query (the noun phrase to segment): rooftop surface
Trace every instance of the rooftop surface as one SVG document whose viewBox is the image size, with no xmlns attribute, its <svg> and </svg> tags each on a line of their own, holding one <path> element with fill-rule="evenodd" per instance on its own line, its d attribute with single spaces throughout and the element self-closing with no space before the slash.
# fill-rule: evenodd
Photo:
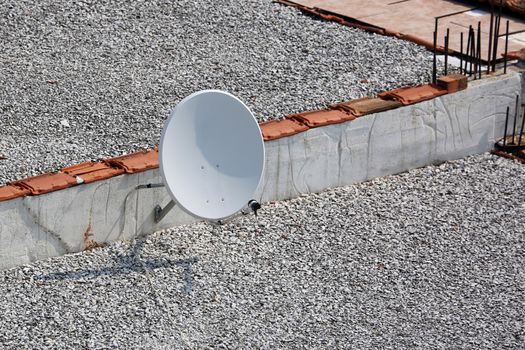
<svg viewBox="0 0 525 350">
<path fill-rule="evenodd" d="M 250 107 L 260 121 L 281 117 L 290 113 L 305 111 L 399 87 L 430 81 L 432 54 L 416 44 L 370 33 L 310 17 L 295 9 L 266 0 L 232 1 L 92 1 L 72 2 L 62 1 L 23 1 L 0 3 L 0 158 L 0 184 L 81 162 L 116 156 L 158 144 L 161 127 L 171 108 L 184 97 L 198 90 L 210 88 L 225 90 L 236 95 Z"/>
<path fill-rule="evenodd" d="M 467 40 L 469 33 L 469 26 L 477 30 L 479 21 L 480 31 L 480 43 L 481 59 L 488 59 L 489 45 L 489 38 L 492 34 L 491 12 L 502 15 L 499 31 L 495 30 L 498 34 L 498 43 L 495 50 L 496 58 L 501 59 L 505 52 L 505 22 L 509 20 L 509 39 L 507 45 L 508 51 L 518 51 L 525 46 L 525 20 L 521 14 L 510 15 L 501 11 L 498 5 L 502 4 L 519 7 L 516 1 L 508 1 L 504 2 L 492 1 L 496 7 L 492 8 L 488 5 L 470 1 L 444 0 L 440 1 L 430 0 L 407 0 L 401 1 L 379 0 L 370 0 L 365 3 L 359 0 L 281 0 L 285 3 L 298 5 L 311 12 L 323 11 L 330 14 L 334 14 L 357 21 L 362 24 L 383 30 L 391 35 L 400 36 L 429 47 L 433 47 L 434 33 L 437 29 L 436 44 L 444 47 L 444 36 L 449 30 L 449 49 L 459 53 L 465 50 L 461 41 L 460 32 Z"/>
<path fill-rule="evenodd" d="M 274 349 L 278 348 L 439 349 L 523 349 L 525 345 L 525 265 L 525 232 L 523 190 L 525 167 L 519 163 L 485 154 L 337 189 L 264 206 L 257 221 L 251 215 L 219 227 L 203 223 L 178 227 L 127 243 L 116 243 L 104 248 L 38 262 L 0 273 L 0 342 L 6 348 L 79 348 L 190 349 L 213 348 Z"/>
</svg>

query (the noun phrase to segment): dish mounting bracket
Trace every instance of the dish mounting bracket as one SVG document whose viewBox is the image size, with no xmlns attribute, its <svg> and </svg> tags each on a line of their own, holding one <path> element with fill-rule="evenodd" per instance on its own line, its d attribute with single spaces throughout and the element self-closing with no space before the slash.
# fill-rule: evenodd
<svg viewBox="0 0 525 350">
<path fill-rule="evenodd" d="M 164 206 L 164 208 L 157 204 L 154 208 L 154 219 L 155 223 L 159 223 L 176 205 L 176 201 L 172 199 L 169 203 Z M 257 216 L 257 212 L 261 207 L 260 203 L 253 199 L 247 202 L 247 207 L 255 214 L 253 215 Z M 138 190 L 141 189 L 147 189 L 164 187 L 166 186 L 162 183 L 153 184 L 149 184 L 139 185 L 135 188 Z M 225 221 L 224 220 L 219 220 L 215 222 L 222 225 Z M 239 215 L 239 213 L 236 215 L 232 215 L 227 219 L 232 219 Z M 247 213 L 242 210 L 241 209 L 240 214 L 246 215 Z"/>
<path fill-rule="evenodd" d="M 173 200 L 171 200 L 163 209 L 160 205 L 156 205 L 154 208 L 154 219 L 155 223 L 159 223 L 177 203 Z M 165 185 L 162 183 L 153 184 L 149 183 L 151 184 L 140 185 L 136 187 L 137 191 L 139 189 L 147 189 L 164 187 Z"/>
<path fill-rule="evenodd" d="M 171 200 L 163 209 L 160 205 L 156 205 L 154 209 L 154 215 L 155 223 L 159 223 L 176 204 L 175 200 Z"/>
</svg>

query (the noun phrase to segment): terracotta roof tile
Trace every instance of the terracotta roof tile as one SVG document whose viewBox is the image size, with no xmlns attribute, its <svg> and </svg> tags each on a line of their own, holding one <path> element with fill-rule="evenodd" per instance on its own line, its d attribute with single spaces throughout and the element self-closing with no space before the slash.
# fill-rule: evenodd
<svg viewBox="0 0 525 350">
<path fill-rule="evenodd" d="M 0 187 L 0 202 L 2 201 L 6 201 L 12 199 L 30 194 L 30 191 L 27 189 L 12 185 L 6 185 L 8 186 L 4 186 Z"/>
<path fill-rule="evenodd" d="M 386 100 L 379 98 L 366 97 L 336 104 L 330 107 L 337 109 L 342 109 L 351 113 L 357 117 L 365 115 L 370 114 L 376 113 L 396 108 L 402 106 L 402 102 L 391 100 Z"/>
<path fill-rule="evenodd" d="M 523 150 L 520 151 L 520 153 L 518 153 L 518 156 L 502 151 L 498 150 L 494 150 L 490 152 L 493 154 L 504 158 L 515 160 L 525 164 L 525 151 Z"/>
<path fill-rule="evenodd" d="M 417 44 L 423 46 L 428 49 L 433 49 L 433 42 L 425 39 L 416 35 L 410 34 L 401 34 L 401 33 L 395 36 L 398 37 L 398 38 L 416 43 Z M 439 45 L 438 44 L 436 48 L 438 52 L 443 52 L 445 51 L 443 46 Z M 451 49 L 450 51 L 451 55 L 453 52 Z"/>
<path fill-rule="evenodd" d="M 453 93 L 458 91 L 465 90 L 468 86 L 468 80 L 467 76 L 460 74 L 454 74 L 450 75 L 444 76 L 438 78 L 437 83 L 440 88 L 446 89 L 448 93 Z"/>
<path fill-rule="evenodd" d="M 78 164 L 72 166 L 61 169 L 61 171 L 67 174 L 81 178 L 83 183 L 89 183 L 113 177 L 121 174 L 125 172 L 124 169 L 118 168 L 114 168 L 102 162 L 86 162 Z"/>
<path fill-rule="evenodd" d="M 48 173 L 29 178 L 23 179 L 9 184 L 11 185 L 18 186 L 29 190 L 32 195 L 38 195 L 66 188 L 77 185 L 78 183 L 76 178 L 67 174 L 59 172 L 60 173 Z"/>
<path fill-rule="evenodd" d="M 268 141 L 278 139 L 284 137 L 293 135 L 308 130 L 307 126 L 290 119 L 286 119 L 284 120 L 274 120 L 262 123 L 261 122 L 260 126 L 264 141 Z"/>
<path fill-rule="evenodd" d="M 106 164 L 123 169 L 127 173 L 135 173 L 157 168 L 159 167 L 158 154 L 158 149 L 154 149 L 149 151 L 140 151 L 126 155 L 118 157 L 105 160 L 104 161 Z"/>
<path fill-rule="evenodd" d="M 515 59 L 518 60 L 525 61 L 525 48 L 522 49 L 518 51 L 516 51 L 508 52 L 506 57 L 511 60 Z"/>
<path fill-rule="evenodd" d="M 289 119 L 296 120 L 311 128 L 340 123 L 352 120 L 356 118 L 353 114 L 342 110 L 334 109 L 332 110 L 323 110 L 311 111 L 292 115 L 288 116 Z"/>
<path fill-rule="evenodd" d="M 385 92 L 378 94 L 379 97 L 386 100 L 394 100 L 399 101 L 405 105 L 415 104 L 416 103 L 434 98 L 442 95 L 447 94 L 447 90 L 443 89 L 431 84 L 430 84 L 413 87 L 406 87 L 393 90 Z"/>
</svg>

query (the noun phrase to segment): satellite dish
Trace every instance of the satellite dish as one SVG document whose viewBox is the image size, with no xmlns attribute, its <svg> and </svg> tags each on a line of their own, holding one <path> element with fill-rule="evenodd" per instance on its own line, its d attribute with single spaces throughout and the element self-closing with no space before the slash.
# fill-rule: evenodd
<svg viewBox="0 0 525 350">
<path fill-rule="evenodd" d="M 163 128 L 159 148 L 160 169 L 164 184 L 174 202 L 191 215 L 208 220 L 220 220 L 235 214 L 248 204 L 258 187 L 262 177 L 264 166 L 264 144 L 259 126 L 252 113 L 241 101 L 231 94 L 217 90 L 204 90 L 193 94 L 182 100 L 172 111 Z"/>
</svg>

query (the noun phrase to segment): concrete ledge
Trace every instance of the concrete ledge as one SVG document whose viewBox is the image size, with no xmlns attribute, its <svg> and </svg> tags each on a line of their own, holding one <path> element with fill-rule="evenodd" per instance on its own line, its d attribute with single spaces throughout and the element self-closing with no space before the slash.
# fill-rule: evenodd
<svg viewBox="0 0 525 350">
<path fill-rule="evenodd" d="M 347 185 L 380 176 L 390 175 L 430 164 L 490 151 L 496 140 L 503 135 L 506 107 L 511 106 L 512 112 L 516 94 L 521 94 L 521 83 L 519 75 L 506 75 L 472 82 L 469 89 L 412 105 L 358 118 L 350 122 L 313 129 L 285 138 L 267 142 L 267 160 L 262 199 L 268 201 L 295 197 L 303 193 L 317 192 L 327 188 Z"/>
<path fill-rule="evenodd" d="M 300 133 L 266 142 L 267 154 L 265 175 L 257 197 L 264 202 L 292 198 L 304 193 L 318 192 L 330 187 L 342 186 L 377 177 L 401 172 L 413 168 L 491 150 L 495 141 L 503 135 L 506 106 L 510 106 L 513 114 L 515 96 L 522 93 L 522 83 L 520 74 L 514 73 L 471 82 L 468 89 L 404 107 L 364 116 L 342 123 L 313 128 Z M 166 205 L 170 198 L 163 188 L 136 190 L 136 185 L 162 182 L 157 168 L 136 173 L 125 174 L 37 196 L 20 197 L 0 202 L 0 268 L 4 269 L 36 260 L 79 251 L 107 242 L 126 239 L 176 225 L 189 223 L 195 220 L 176 207 L 158 226 L 153 222 L 153 209 L 156 204 Z"/>
</svg>

